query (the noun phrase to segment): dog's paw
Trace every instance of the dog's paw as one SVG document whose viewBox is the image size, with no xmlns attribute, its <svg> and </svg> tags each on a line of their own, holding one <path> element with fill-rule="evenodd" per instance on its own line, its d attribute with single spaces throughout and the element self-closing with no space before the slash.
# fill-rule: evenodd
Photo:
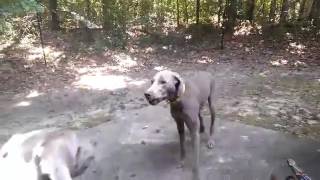
<svg viewBox="0 0 320 180">
<path fill-rule="evenodd" d="M 213 149 L 215 145 L 215 141 L 213 140 L 209 140 L 207 144 L 207 148 L 209 149 Z"/>
</svg>

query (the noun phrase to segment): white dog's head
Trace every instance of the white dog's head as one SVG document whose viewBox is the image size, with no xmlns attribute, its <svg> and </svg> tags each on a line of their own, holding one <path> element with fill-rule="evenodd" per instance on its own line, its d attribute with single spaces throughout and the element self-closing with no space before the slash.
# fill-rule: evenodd
<svg viewBox="0 0 320 180">
<path fill-rule="evenodd" d="M 151 105 L 155 105 L 159 103 L 164 100 L 174 101 L 175 100 L 184 92 L 185 85 L 183 80 L 178 73 L 167 70 L 157 72 L 151 81 L 151 85 L 144 94 L 146 98 Z"/>
</svg>

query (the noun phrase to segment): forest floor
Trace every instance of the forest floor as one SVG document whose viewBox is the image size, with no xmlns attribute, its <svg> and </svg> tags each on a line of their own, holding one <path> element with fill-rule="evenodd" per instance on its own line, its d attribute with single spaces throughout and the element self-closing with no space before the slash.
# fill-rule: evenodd
<svg viewBox="0 0 320 180">
<path fill-rule="evenodd" d="M 160 69 L 170 69 L 187 76 L 198 70 L 210 71 L 216 78 L 215 102 L 217 118 L 220 122 L 216 136 L 217 147 L 211 152 L 205 146 L 201 146 L 200 167 L 201 179 L 213 180 L 230 179 L 269 179 L 271 172 L 282 179 L 291 173 L 285 164 L 285 158 L 294 158 L 307 172 L 313 178 L 319 177 L 318 165 L 320 148 L 319 144 L 320 134 L 320 42 L 313 38 L 300 37 L 292 40 L 290 33 L 285 41 L 268 42 L 254 35 L 236 36 L 226 42 L 224 50 L 217 49 L 219 40 L 217 36 L 202 37 L 197 35 L 198 42 L 192 42 L 192 35 L 185 35 L 177 33 L 169 33 L 132 37 L 125 50 L 106 48 L 103 44 L 104 39 L 97 36 L 90 45 L 81 42 L 81 34 L 72 33 L 66 34 L 45 32 L 44 37 L 47 66 L 44 65 L 41 47 L 37 39 L 26 36 L 18 42 L 4 42 L 0 47 L 0 145 L 13 134 L 48 127 L 66 127 L 80 130 L 82 137 L 99 142 L 95 150 L 96 161 L 85 174 L 77 179 L 91 179 L 102 180 L 106 178 L 120 180 L 142 179 L 172 180 L 187 179 L 191 171 L 184 171 L 191 168 L 190 157 L 190 139 L 187 135 L 187 155 L 186 167 L 182 169 L 177 168 L 179 153 L 178 137 L 166 103 L 153 107 L 149 106 L 143 96 L 144 90 L 148 87 L 151 77 Z M 208 109 L 204 107 L 203 114 L 204 119 L 209 119 Z"/>
<path fill-rule="evenodd" d="M 170 69 L 186 75 L 191 74 L 198 69 L 213 72 L 217 82 L 216 93 L 216 109 L 217 117 L 222 121 L 234 121 L 292 134 L 296 136 L 319 140 L 320 136 L 320 44 L 314 38 L 306 41 L 302 38 L 297 41 L 287 41 L 279 43 L 266 43 L 261 39 L 249 36 L 237 36 L 230 41 L 226 42 L 224 50 L 219 50 L 216 45 L 212 45 L 201 42 L 194 46 L 182 44 L 190 37 L 165 36 L 168 41 L 163 42 L 163 37 L 153 37 L 156 43 L 145 43 L 146 39 L 131 41 L 126 50 L 102 48 L 96 43 L 89 45 L 85 45 L 67 34 L 45 33 L 45 49 L 48 66 L 44 66 L 41 47 L 37 40 L 31 40 L 25 37 L 18 43 L 10 43 L 2 45 L 0 53 L 0 141 L 2 142 L 14 133 L 24 131 L 53 126 L 81 129 L 93 127 L 114 120 L 115 114 L 143 108 L 148 105 L 143 96 L 143 92 L 155 72 L 162 69 Z M 205 107 L 204 112 L 205 119 L 210 115 Z M 169 106 L 163 102 L 161 106 Z"/>
</svg>

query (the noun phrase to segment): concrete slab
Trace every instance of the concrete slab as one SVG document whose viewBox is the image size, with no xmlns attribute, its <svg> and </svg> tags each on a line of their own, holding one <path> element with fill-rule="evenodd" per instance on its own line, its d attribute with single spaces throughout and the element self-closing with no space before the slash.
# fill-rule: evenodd
<svg viewBox="0 0 320 180">
<path fill-rule="evenodd" d="M 187 139 L 187 158 L 186 167 L 182 169 L 177 167 L 179 160 L 179 145 L 178 136 L 175 125 L 169 114 L 169 110 L 161 106 L 149 106 L 141 109 L 129 111 L 124 114 L 119 112 L 114 120 L 96 127 L 81 132 L 82 138 L 91 139 L 98 142 L 96 153 L 96 161 L 80 179 L 109 180 L 180 180 L 186 180 L 191 179 L 191 174 L 190 170 L 191 166 L 190 157 L 191 153 L 190 138 Z M 206 180 L 265 180 L 270 179 L 270 174 L 274 172 L 281 179 L 290 174 L 289 169 L 286 164 L 286 158 L 293 158 L 314 179 L 320 178 L 320 144 L 309 140 L 299 139 L 270 130 L 241 124 L 222 121 L 219 125 L 219 130 L 216 136 L 216 146 L 214 150 L 208 150 L 205 145 L 206 136 L 203 134 L 201 148 L 201 179 Z M 204 118 L 209 122 L 208 116 Z"/>
</svg>

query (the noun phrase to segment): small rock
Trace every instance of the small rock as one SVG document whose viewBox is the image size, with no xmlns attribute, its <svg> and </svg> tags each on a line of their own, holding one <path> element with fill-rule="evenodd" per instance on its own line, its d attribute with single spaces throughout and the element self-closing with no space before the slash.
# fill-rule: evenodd
<svg viewBox="0 0 320 180">
<path fill-rule="evenodd" d="M 307 124 L 312 125 L 320 123 L 319 122 L 315 120 L 309 120 L 308 119 Z"/>
<path fill-rule="evenodd" d="M 274 110 L 270 110 L 269 113 L 271 116 L 277 116 L 278 114 L 278 112 Z"/>
<path fill-rule="evenodd" d="M 139 98 L 139 101 L 144 101 L 146 99 L 143 98 Z"/>
<path fill-rule="evenodd" d="M 146 143 L 143 139 L 141 142 L 142 145 L 146 145 Z"/>
<path fill-rule="evenodd" d="M 278 128 L 285 127 L 283 125 L 279 124 L 275 123 L 277 124 L 273 124 L 273 126 Z"/>
<path fill-rule="evenodd" d="M 294 115 L 293 114 L 292 119 L 294 119 L 296 121 L 301 121 L 301 117 Z"/>
<path fill-rule="evenodd" d="M 160 133 L 160 129 L 156 129 L 155 133 Z"/>
<path fill-rule="evenodd" d="M 298 111 L 298 113 L 305 115 L 311 113 L 309 111 L 304 108 L 299 108 Z"/>
<path fill-rule="evenodd" d="M 125 109 L 125 105 L 124 104 L 120 104 L 119 107 L 122 111 L 123 110 Z"/>
<path fill-rule="evenodd" d="M 147 129 L 148 127 L 148 125 L 146 125 L 141 129 Z"/>
<path fill-rule="evenodd" d="M 132 178 L 136 177 L 136 174 L 131 174 L 130 177 Z"/>
<path fill-rule="evenodd" d="M 240 104 L 240 103 L 241 102 L 237 101 L 233 103 L 232 106 L 236 106 Z"/>
</svg>

